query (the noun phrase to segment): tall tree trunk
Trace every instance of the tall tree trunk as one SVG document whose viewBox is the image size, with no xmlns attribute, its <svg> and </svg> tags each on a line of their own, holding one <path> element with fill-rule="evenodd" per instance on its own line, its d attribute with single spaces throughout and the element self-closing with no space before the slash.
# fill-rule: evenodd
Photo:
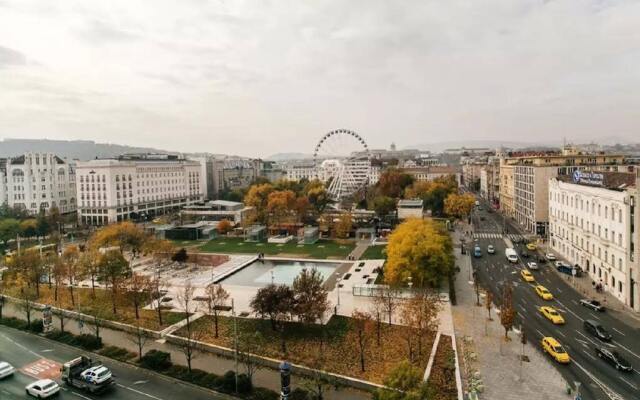
<svg viewBox="0 0 640 400">
<path fill-rule="evenodd" d="M 218 338 L 219 332 L 218 318 L 218 314 L 217 311 L 214 311 L 214 322 L 215 332 L 214 337 L 217 338 Z"/>
<path fill-rule="evenodd" d="M 74 308 L 75 306 L 75 300 L 73 288 L 73 282 L 70 282 L 69 288 L 70 294 L 72 305 Z"/>
<path fill-rule="evenodd" d="M 95 275 L 92 274 L 91 277 L 92 293 L 92 298 L 96 299 L 95 298 Z"/>
</svg>

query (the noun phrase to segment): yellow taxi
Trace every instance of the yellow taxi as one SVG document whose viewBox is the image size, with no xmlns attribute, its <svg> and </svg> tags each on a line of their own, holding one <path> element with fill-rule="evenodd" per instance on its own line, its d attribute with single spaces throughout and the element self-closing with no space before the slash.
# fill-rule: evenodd
<svg viewBox="0 0 640 400">
<path fill-rule="evenodd" d="M 526 246 L 527 249 L 531 251 L 535 251 L 537 249 L 537 245 L 534 243 L 528 243 Z"/>
<path fill-rule="evenodd" d="M 539 308 L 540 313 L 546 318 L 552 322 L 553 324 L 560 325 L 565 323 L 565 321 L 563 317 L 554 307 L 547 306 L 543 306 Z"/>
<path fill-rule="evenodd" d="M 527 282 L 535 282 L 535 278 L 534 277 L 530 271 L 526 269 L 522 269 L 520 275 L 521 273 L 521 277 Z"/>
<path fill-rule="evenodd" d="M 559 342 L 555 338 L 551 337 L 543 337 L 541 343 L 542 348 L 544 352 L 548 354 L 558 362 L 563 364 L 567 364 L 570 362 L 570 358 L 568 354 Z"/>
<path fill-rule="evenodd" d="M 545 287 L 541 285 L 537 285 L 535 288 L 536 294 L 544 300 L 553 300 L 553 296 Z"/>
</svg>

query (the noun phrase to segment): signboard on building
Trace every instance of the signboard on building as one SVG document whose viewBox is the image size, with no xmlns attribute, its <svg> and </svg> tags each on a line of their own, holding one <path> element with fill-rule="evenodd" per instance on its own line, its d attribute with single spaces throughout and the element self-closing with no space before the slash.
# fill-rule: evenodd
<svg viewBox="0 0 640 400">
<path fill-rule="evenodd" d="M 576 170 L 573 174 L 573 179 L 574 183 L 576 183 L 597 186 L 603 186 L 604 182 L 604 175 L 603 173 L 584 171 Z"/>
</svg>

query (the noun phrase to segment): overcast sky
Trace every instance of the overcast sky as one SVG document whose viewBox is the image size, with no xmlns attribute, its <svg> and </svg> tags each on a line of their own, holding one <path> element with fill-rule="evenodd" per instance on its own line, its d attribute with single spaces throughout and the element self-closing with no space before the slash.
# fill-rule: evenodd
<svg viewBox="0 0 640 400">
<path fill-rule="evenodd" d="M 171 150 L 221 152 L 256 156 L 282 152 L 311 152 L 320 135 L 337 127 L 358 131 L 372 147 L 387 147 L 393 140 L 401 147 L 438 141 L 492 139 L 530 141 L 613 137 L 640 142 L 640 1 L 417 0 L 266 1 L 56 0 L 0 0 L 0 138 L 17 137 L 61 139 L 89 139 L 102 142 L 149 146 Z"/>
</svg>

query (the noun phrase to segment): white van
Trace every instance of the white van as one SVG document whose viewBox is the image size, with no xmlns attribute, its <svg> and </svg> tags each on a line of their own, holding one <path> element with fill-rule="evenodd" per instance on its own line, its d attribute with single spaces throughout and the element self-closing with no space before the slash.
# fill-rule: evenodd
<svg viewBox="0 0 640 400">
<path fill-rule="evenodd" d="M 509 262 L 514 263 L 518 262 L 518 258 L 517 253 L 513 248 L 507 248 L 505 251 L 505 253 L 506 257 Z"/>
</svg>

